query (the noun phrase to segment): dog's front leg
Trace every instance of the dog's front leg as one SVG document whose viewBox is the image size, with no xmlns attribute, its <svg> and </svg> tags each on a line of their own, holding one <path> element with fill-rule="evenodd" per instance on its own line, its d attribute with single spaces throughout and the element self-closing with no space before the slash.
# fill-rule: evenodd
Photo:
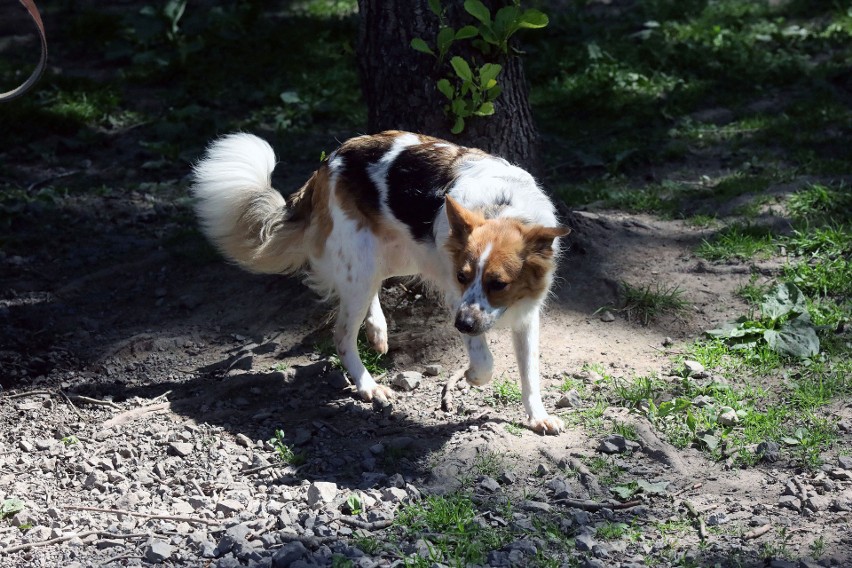
<svg viewBox="0 0 852 568">
<path fill-rule="evenodd" d="M 549 415 L 545 409 L 541 398 L 540 389 L 539 364 L 539 311 L 537 308 L 530 316 L 517 324 L 512 331 L 513 340 L 522 386 L 523 403 L 530 420 L 530 427 L 535 431 L 547 434 L 556 434 L 565 429 L 564 422 L 558 417 Z"/>
<path fill-rule="evenodd" d="M 375 294 L 371 293 L 359 294 L 353 286 L 340 295 L 340 302 L 335 329 L 335 342 L 338 354 L 344 367 L 354 381 L 361 397 L 368 401 L 375 398 L 386 403 L 393 396 L 390 388 L 376 383 L 361 361 L 357 347 L 357 337 L 361 322 L 363 321 L 371 301 Z"/>
<path fill-rule="evenodd" d="M 486 384 L 491 381 L 493 373 L 493 357 L 488 347 L 485 334 L 481 334 L 476 336 L 463 335 L 463 339 L 469 356 L 470 364 L 465 373 L 465 377 L 468 383 L 475 386 L 480 386 Z"/>
</svg>

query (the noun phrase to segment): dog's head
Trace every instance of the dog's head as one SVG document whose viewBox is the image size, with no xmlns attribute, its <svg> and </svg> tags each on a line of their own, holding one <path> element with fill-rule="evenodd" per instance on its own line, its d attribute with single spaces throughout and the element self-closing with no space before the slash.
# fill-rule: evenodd
<svg viewBox="0 0 852 568">
<path fill-rule="evenodd" d="M 547 227 L 527 223 L 511 218 L 486 219 L 483 215 L 466 209 L 448 195 L 445 208 L 450 228 L 450 236 L 446 246 L 451 255 L 462 299 L 457 307 L 455 327 L 463 333 L 475 336 L 488 331 L 510 306 L 525 300 L 539 300 L 547 293 L 551 280 L 550 276 L 554 266 L 554 240 L 569 233 L 570 229 L 562 227 Z"/>
</svg>

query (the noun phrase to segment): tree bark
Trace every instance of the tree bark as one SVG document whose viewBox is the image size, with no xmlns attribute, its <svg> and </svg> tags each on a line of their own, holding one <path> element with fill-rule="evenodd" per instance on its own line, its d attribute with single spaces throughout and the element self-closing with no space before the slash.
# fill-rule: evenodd
<svg viewBox="0 0 852 568">
<path fill-rule="evenodd" d="M 368 130 L 372 133 L 390 129 L 408 130 L 440 137 L 462 145 L 476 147 L 500 156 L 535 173 L 538 169 L 536 154 L 537 135 L 534 127 L 528 99 L 528 91 L 521 59 L 514 55 L 502 55 L 495 61 L 504 67 L 497 80 L 504 92 L 494 101 L 495 112 L 492 116 L 468 118 L 462 134 L 455 135 L 450 132 L 451 120 L 444 111 L 447 100 L 436 88 L 437 80 L 447 75 L 448 65 L 437 69 L 435 57 L 415 51 L 410 45 L 413 38 L 421 37 L 433 48 L 440 21 L 429 9 L 426 0 L 358 0 L 360 19 L 358 55 L 362 88 L 368 108 Z M 461 0 L 443 0 L 447 9 L 447 23 L 457 30 L 465 25 L 477 22 L 463 10 Z M 466 39 L 453 45 L 447 60 L 455 53 L 480 64 L 487 61 Z M 493 13 L 506 2 L 493 0 L 488 3 Z"/>
</svg>

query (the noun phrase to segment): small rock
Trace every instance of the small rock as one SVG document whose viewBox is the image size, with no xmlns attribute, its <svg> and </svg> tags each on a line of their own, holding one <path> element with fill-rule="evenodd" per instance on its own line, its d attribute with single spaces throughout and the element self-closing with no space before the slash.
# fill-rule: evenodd
<svg viewBox="0 0 852 568">
<path fill-rule="evenodd" d="M 703 374 L 705 370 L 704 366 L 700 363 L 696 361 L 690 360 L 685 360 L 683 363 L 685 372 L 687 377 L 695 376 Z"/>
<path fill-rule="evenodd" d="M 801 512 L 802 508 L 801 500 L 797 497 L 790 495 L 784 495 L 780 497 L 778 502 L 779 506 L 788 508 L 793 510 L 797 512 Z"/>
<path fill-rule="evenodd" d="M 611 434 L 601 442 L 596 451 L 609 454 L 621 453 L 627 451 L 631 451 L 639 446 L 637 443 L 627 439 L 623 436 L 616 434 Z"/>
<path fill-rule="evenodd" d="M 843 469 L 848 470 L 852 470 L 852 456 L 838 456 L 838 465 Z"/>
<path fill-rule="evenodd" d="M 550 474 L 550 470 L 547 465 L 543 463 L 539 463 L 536 470 L 536 474 L 539 476 L 546 476 Z"/>
<path fill-rule="evenodd" d="M 780 457 L 780 445 L 773 441 L 766 441 L 759 443 L 755 450 L 755 454 L 765 461 L 775 463 Z"/>
<path fill-rule="evenodd" d="M 674 342 L 671 337 L 666 336 L 662 342 L 663 347 L 671 347 L 674 343 Z"/>
<path fill-rule="evenodd" d="M 712 397 L 705 395 L 700 395 L 695 397 L 692 401 L 693 406 L 700 408 L 702 408 L 713 405 L 715 401 Z"/>
<path fill-rule="evenodd" d="M 185 457 L 189 456 L 192 452 L 194 448 L 193 444 L 189 443 L 181 442 L 172 442 L 168 444 L 168 454 L 175 455 L 181 457 Z"/>
<path fill-rule="evenodd" d="M 498 491 L 500 488 L 500 484 L 494 479 L 490 477 L 486 476 L 479 482 L 479 486 L 483 489 L 491 493 Z"/>
<path fill-rule="evenodd" d="M 522 507 L 526 510 L 537 512 L 546 513 L 551 511 L 552 507 L 547 503 L 536 501 L 527 500 L 523 502 Z"/>
<path fill-rule="evenodd" d="M 419 386 L 422 380 L 423 375 L 421 373 L 414 371 L 406 371 L 396 375 L 392 383 L 395 387 L 405 392 L 408 392 L 413 390 Z"/>
<path fill-rule="evenodd" d="M 823 496 L 819 495 L 815 495 L 808 498 L 805 502 L 804 506 L 811 511 L 815 512 L 827 509 L 830 503 L 829 499 Z"/>
<path fill-rule="evenodd" d="M 387 502 L 394 503 L 401 503 L 407 500 L 408 496 L 405 490 L 395 487 L 390 487 L 382 490 L 382 500 Z"/>
<path fill-rule="evenodd" d="M 561 397 L 559 401 L 555 404 L 559 408 L 578 408 L 582 406 L 582 402 L 580 398 L 579 393 L 575 389 L 571 389 Z"/>
<path fill-rule="evenodd" d="M 23 439 L 18 442 L 18 446 L 21 451 L 28 453 L 34 452 L 34 445 L 28 440 Z"/>
<path fill-rule="evenodd" d="M 171 557 L 173 551 L 173 547 L 165 541 L 158 540 L 154 540 L 145 550 L 144 558 L 149 562 L 156 564 L 161 563 L 167 560 Z"/>
<path fill-rule="evenodd" d="M 708 515 L 706 522 L 707 526 L 718 526 L 728 522 L 727 516 L 723 513 L 715 513 Z"/>
<path fill-rule="evenodd" d="M 327 384 L 333 388 L 338 389 L 343 389 L 347 388 L 351 384 L 349 380 L 343 371 L 335 369 L 327 374 L 326 379 Z"/>
<path fill-rule="evenodd" d="M 236 500 L 232 499 L 223 499 L 217 503 L 216 508 L 216 512 L 222 512 L 226 516 L 231 516 L 239 512 L 244 508 L 243 504 Z"/>
<path fill-rule="evenodd" d="M 611 322 L 615 321 L 615 317 L 610 310 L 606 310 L 601 314 L 600 319 L 603 322 Z"/>
<path fill-rule="evenodd" d="M 513 472 L 509 471 L 503 471 L 499 477 L 499 482 L 504 485 L 513 484 L 517 480 L 517 476 Z"/>
<path fill-rule="evenodd" d="M 272 559 L 272 564 L 273 568 L 288 568 L 295 562 L 308 554 L 307 548 L 300 541 L 295 541 L 286 544 L 275 553 Z"/>
<path fill-rule="evenodd" d="M 729 407 L 723 407 L 720 412 L 716 420 L 719 425 L 728 427 L 736 425 L 739 421 L 739 418 L 735 410 Z"/>
<path fill-rule="evenodd" d="M 427 376 L 438 376 L 443 371 L 443 367 L 438 364 L 433 364 L 425 366 L 424 373 Z"/>
<path fill-rule="evenodd" d="M 250 354 L 246 354 L 248 355 L 239 356 L 233 361 L 229 367 L 229 370 L 237 370 L 248 371 L 252 369 L 253 363 L 253 356 Z"/>
<path fill-rule="evenodd" d="M 591 551 L 596 543 L 590 531 L 584 530 L 575 536 L 575 545 L 577 550 L 582 552 Z"/>
<path fill-rule="evenodd" d="M 331 482 L 312 482 L 308 489 L 307 498 L 308 505 L 312 508 L 316 508 L 325 504 L 332 502 L 337 493 L 338 488 L 336 484 Z"/>
</svg>

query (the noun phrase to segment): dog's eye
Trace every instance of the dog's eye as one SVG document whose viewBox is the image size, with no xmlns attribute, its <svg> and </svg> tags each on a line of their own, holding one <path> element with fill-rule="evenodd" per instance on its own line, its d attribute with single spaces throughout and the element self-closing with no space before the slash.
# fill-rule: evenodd
<svg viewBox="0 0 852 568">
<path fill-rule="evenodd" d="M 504 290 L 508 285 L 508 283 L 501 281 L 497 280 L 493 280 L 488 282 L 487 286 L 490 291 L 497 292 Z"/>
<path fill-rule="evenodd" d="M 464 284 L 468 284 L 469 280 L 468 276 L 462 271 L 458 271 L 457 274 L 457 279 L 459 283 Z"/>
</svg>

